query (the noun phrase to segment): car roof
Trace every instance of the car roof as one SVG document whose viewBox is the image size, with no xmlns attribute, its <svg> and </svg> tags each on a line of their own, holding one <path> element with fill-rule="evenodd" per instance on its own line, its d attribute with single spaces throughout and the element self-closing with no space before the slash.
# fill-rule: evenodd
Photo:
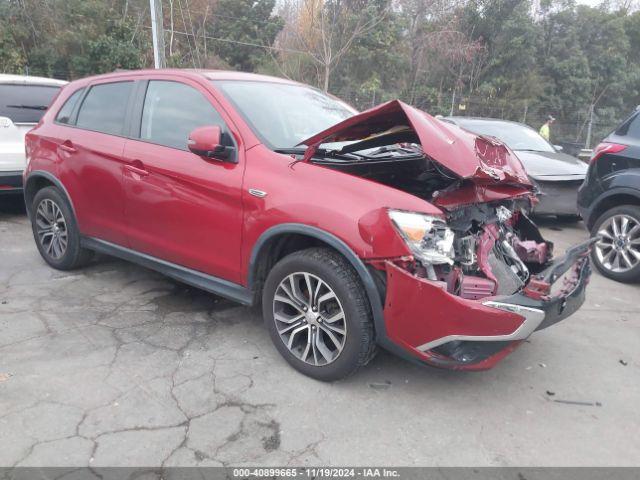
<svg viewBox="0 0 640 480">
<path fill-rule="evenodd" d="M 82 80 L 89 81 L 123 77 L 124 76 L 146 76 L 161 73 L 165 73 L 188 78 L 192 78 L 196 77 L 200 78 L 204 77 L 209 80 L 237 80 L 263 82 L 278 83 L 296 85 L 301 85 L 300 83 L 290 80 L 282 78 L 265 75 L 234 71 L 197 69 L 178 69 L 168 68 L 166 69 L 119 70 L 114 72 L 88 77 Z"/>
<path fill-rule="evenodd" d="M 41 77 L 33 76 L 17 75 L 7 74 L 0 74 L 0 84 L 32 85 L 53 86 L 62 86 L 68 83 L 67 81 L 50 78 Z"/>
</svg>

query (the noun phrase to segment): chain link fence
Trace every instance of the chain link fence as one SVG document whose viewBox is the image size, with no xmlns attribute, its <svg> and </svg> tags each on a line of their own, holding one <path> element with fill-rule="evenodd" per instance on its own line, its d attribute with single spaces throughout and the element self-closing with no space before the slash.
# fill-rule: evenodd
<svg viewBox="0 0 640 480">
<path fill-rule="evenodd" d="M 582 148 L 592 148 L 596 145 L 627 117 L 629 112 L 620 112 L 616 115 L 600 115 L 596 106 L 592 116 L 590 104 L 574 111 L 560 113 L 546 110 L 540 105 L 532 104 L 530 100 L 516 99 L 505 100 L 487 97 L 470 96 L 461 96 L 448 93 L 439 98 L 423 97 L 416 95 L 402 95 L 399 99 L 433 115 L 482 117 L 514 121 L 526 124 L 538 131 L 550 114 L 556 118 L 551 128 L 551 143 L 562 145 L 567 150 L 573 150 L 575 155 Z M 350 90 L 343 90 L 334 94 L 361 111 L 391 99 L 375 91 L 361 92 Z M 591 123 L 591 133 L 589 138 L 590 125 Z"/>
</svg>

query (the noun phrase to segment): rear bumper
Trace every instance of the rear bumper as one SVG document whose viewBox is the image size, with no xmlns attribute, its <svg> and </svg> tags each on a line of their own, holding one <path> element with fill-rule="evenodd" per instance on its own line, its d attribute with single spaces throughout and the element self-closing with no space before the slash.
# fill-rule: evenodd
<svg viewBox="0 0 640 480">
<path fill-rule="evenodd" d="M 479 300 L 467 300 L 448 293 L 435 283 L 425 279 L 416 277 L 387 261 L 387 295 L 384 312 L 387 334 L 392 342 L 403 349 L 412 358 L 428 365 L 451 369 L 480 370 L 491 368 L 534 332 L 559 322 L 574 313 L 584 302 L 586 289 L 591 273 L 588 255 L 594 238 L 568 250 L 565 256 L 557 260 L 543 272 L 535 276 L 521 292 L 509 296 L 489 297 Z M 552 294 L 551 285 L 557 291 Z"/>
<path fill-rule="evenodd" d="M 5 194 L 18 193 L 22 193 L 23 189 L 23 171 L 0 171 L 0 195 Z"/>
<path fill-rule="evenodd" d="M 536 183 L 541 192 L 538 204 L 533 207 L 533 213 L 541 215 L 578 215 L 579 213 L 577 206 L 578 189 L 582 183 L 583 179 L 578 180 L 558 181 L 542 181 L 536 180 Z"/>
</svg>

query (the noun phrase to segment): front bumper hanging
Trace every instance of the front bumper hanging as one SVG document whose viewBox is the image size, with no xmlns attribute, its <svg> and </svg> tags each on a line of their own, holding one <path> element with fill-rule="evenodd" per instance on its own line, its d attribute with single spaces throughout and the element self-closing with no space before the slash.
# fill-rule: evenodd
<svg viewBox="0 0 640 480">
<path fill-rule="evenodd" d="M 596 239 L 590 239 L 571 248 L 542 272 L 534 276 L 521 292 L 508 296 L 487 297 L 481 300 L 469 300 L 450 294 L 428 280 L 417 277 L 390 262 L 386 262 L 387 274 L 387 296 L 385 306 L 385 323 L 389 339 L 422 362 L 445 368 L 479 370 L 490 368 L 512 351 L 535 331 L 543 329 L 566 318 L 578 310 L 585 300 L 585 292 L 591 272 L 588 254 Z"/>
</svg>

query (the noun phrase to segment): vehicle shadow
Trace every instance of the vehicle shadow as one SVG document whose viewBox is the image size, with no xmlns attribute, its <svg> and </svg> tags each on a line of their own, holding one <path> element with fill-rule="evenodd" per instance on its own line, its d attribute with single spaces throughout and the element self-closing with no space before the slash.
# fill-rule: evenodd
<svg viewBox="0 0 640 480">
<path fill-rule="evenodd" d="M 26 214 L 26 210 L 24 202 L 24 197 L 21 195 L 2 195 L 0 198 L 0 214 L 17 215 Z"/>
<path fill-rule="evenodd" d="M 532 219 L 539 227 L 544 227 L 553 230 L 561 230 L 565 228 L 578 229 L 586 229 L 584 223 L 580 217 L 575 217 L 568 218 L 545 215 L 546 216 L 533 216 Z"/>
</svg>

